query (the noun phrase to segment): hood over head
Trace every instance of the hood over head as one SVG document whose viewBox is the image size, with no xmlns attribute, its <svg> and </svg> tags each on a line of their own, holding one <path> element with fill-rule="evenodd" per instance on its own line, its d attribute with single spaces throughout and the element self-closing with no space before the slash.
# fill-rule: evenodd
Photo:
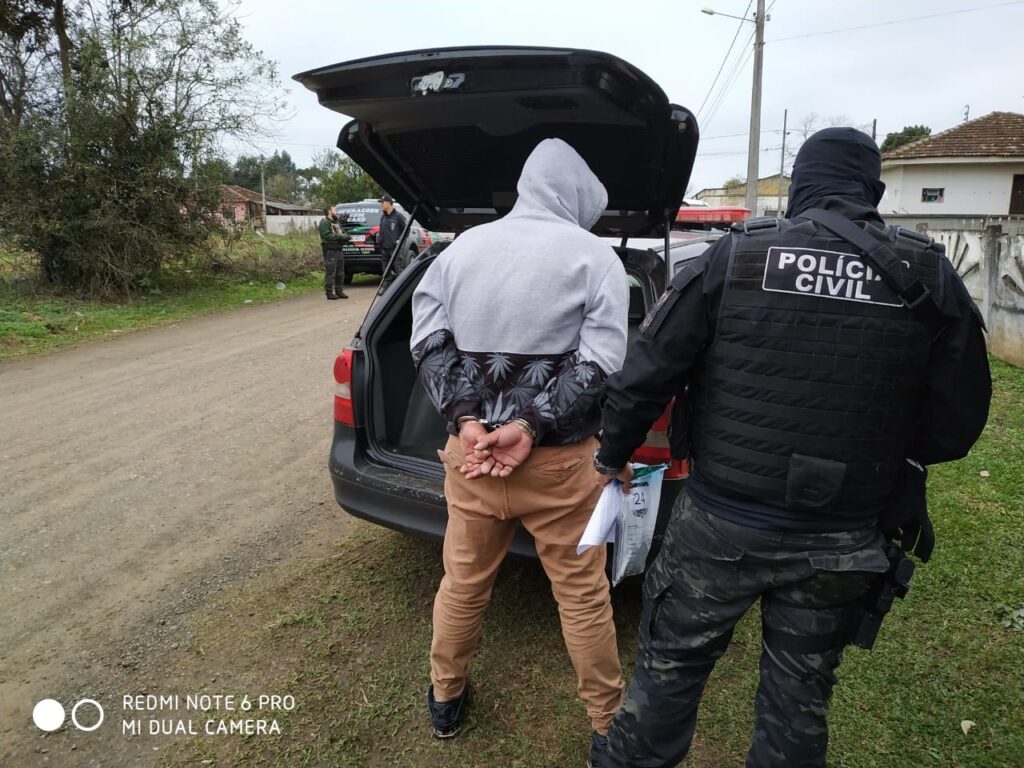
<svg viewBox="0 0 1024 768">
<path fill-rule="evenodd" d="M 537 145 L 526 160 L 517 185 L 518 199 L 512 213 L 546 212 L 588 230 L 592 228 L 606 208 L 608 199 L 606 189 L 580 155 L 567 143 L 560 139 L 545 139 Z"/>
<path fill-rule="evenodd" d="M 876 209 L 885 189 L 884 183 L 880 180 L 881 158 L 877 145 L 868 135 L 853 128 L 837 127 L 818 131 L 806 140 L 798 152 L 793 167 L 786 218 L 794 218 L 810 208 L 820 207 L 825 197 L 836 197 Z"/>
</svg>

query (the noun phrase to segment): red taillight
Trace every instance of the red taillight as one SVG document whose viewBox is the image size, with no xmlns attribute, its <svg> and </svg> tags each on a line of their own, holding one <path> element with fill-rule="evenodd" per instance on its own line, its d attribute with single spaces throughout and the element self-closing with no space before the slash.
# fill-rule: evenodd
<svg viewBox="0 0 1024 768">
<path fill-rule="evenodd" d="M 334 400 L 334 420 L 350 426 L 356 426 L 352 398 L 352 367 L 353 349 L 345 348 L 337 357 L 334 364 L 335 393 Z"/>
<path fill-rule="evenodd" d="M 423 237 L 424 249 L 430 247 L 432 243 L 430 236 L 424 232 Z"/>
<path fill-rule="evenodd" d="M 640 463 L 651 465 L 664 463 L 669 465 L 665 475 L 665 479 L 685 479 L 689 473 L 688 461 L 684 460 L 672 460 L 668 437 L 668 429 L 671 409 L 673 404 L 671 402 L 663 414 L 652 426 L 647 436 L 645 443 L 636 450 L 633 456 L 633 460 Z"/>
</svg>

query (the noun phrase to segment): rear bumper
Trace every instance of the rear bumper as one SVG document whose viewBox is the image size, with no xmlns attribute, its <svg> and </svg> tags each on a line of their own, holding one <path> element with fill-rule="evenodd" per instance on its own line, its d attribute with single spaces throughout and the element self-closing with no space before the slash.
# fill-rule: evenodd
<svg viewBox="0 0 1024 768">
<path fill-rule="evenodd" d="M 442 478 L 378 465 L 365 459 L 364 431 L 335 422 L 334 435 L 330 456 L 329 465 L 336 501 L 346 512 L 360 519 L 418 537 L 436 541 L 443 541 L 447 523 L 447 511 Z M 684 480 L 666 480 L 663 486 L 655 536 L 648 562 L 649 566 L 657 552 L 675 500 L 685 484 Z M 536 550 L 531 536 L 520 525 L 510 548 L 511 553 L 518 556 L 536 558 Z"/>
<path fill-rule="evenodd" d="M 378 465 L 366 459 L 363 430 L 335 422 L 334 435 L 329 462 L 329 467 L 336 500 L 345 511 L 358 518 L 411 535 L 439 542 L 443 540 L 447 522 L 447 511 L 442 478 Z M 527 557 L 537 557 L 532 538 L 520 526 L 510 548 L 511 554 Z"/>
<path fill-rule="evenodd" d="M 359 253 L 350 254 L 344 252 L 345 272 L 352 274 L 359 273 L 378 274 L 382 274 L 385 262 L 383 256 L 378 253 L 373 254 Z"/>
</svg>

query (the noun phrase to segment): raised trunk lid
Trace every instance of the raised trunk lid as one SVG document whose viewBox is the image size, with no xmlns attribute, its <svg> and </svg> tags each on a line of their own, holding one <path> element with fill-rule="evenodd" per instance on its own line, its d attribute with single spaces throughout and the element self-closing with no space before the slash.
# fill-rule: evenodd
<svg viewBox="0 0 1024 768">
<path fill-rule="evenodd" d="M 556 137 L 569 142 L 583 157 L 608 189 L 609 207 L 593 230 L 596 234 L 621 236 L 660 235 L 678 211 L 690 176 L 698 140 L 697 121 L 687 109 L 670 103 L 661 88 L 643 72 L 613 55 L 586 50 L 490 46 L 422 50 L 361 59 L 301 73 L 294 78 L 315 93 L 323 106 L 356 118 L 343 127 L 337 144 L 405 207 L 422 206 L 417 217 L 429 230 L 458 231 L 506 213 L 516 201 L 516 183 L 526 157 L 542 139 Z"/>
</svg>

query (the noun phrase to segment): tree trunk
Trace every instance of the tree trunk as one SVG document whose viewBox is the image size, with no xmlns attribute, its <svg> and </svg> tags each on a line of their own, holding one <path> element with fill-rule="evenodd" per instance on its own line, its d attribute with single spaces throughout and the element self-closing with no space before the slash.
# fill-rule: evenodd
<svg viewBox="0 0 1024 768">
<path fill-rule="evenodd" d="M 55 0 L 53 20 L 54 30 L 58 39 L 60 64 L 65 91 L 65 98 L 67 98 L 71 82 L 71 62 L 72 44 L 68 34 L 64 0 Z"/>
</svg>

